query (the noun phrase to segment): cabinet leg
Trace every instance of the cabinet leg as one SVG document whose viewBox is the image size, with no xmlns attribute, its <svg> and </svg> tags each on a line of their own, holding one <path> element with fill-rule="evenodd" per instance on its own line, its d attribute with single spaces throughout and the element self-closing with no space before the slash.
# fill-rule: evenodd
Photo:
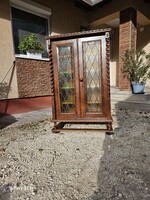
<svg viewBox="0 0 150 200">
<path fill-rule="evenodd" d="M 115 132 L 113 132 L 112 123 L 108 123 L 110 124 L 107 124 L 107 129 L 106 134 L 111 135 Z"/>
<path fill-rule="evenodd" d="M 58 123 L 54 122 L 54 128 L 52 130 L 53 133 L 59 133 L 61 131 L 58 129 L 62 129 L 64 126 L 66 124 L 61 122 L 57 124 Z"/>
<path fill-rule="evenodd" d="M 61 132 L 57 130 L 57 124 L 58 123 L 54 122 L 54 128 L 52 129 L 52 133 L 58 133 Z"/>
<path fill-rule="evenodd" d="M 54 128 L 52 129 L 56 129 L 57 128 L 57 124 L 58 123 L 54 122 Z"/>
</svg>

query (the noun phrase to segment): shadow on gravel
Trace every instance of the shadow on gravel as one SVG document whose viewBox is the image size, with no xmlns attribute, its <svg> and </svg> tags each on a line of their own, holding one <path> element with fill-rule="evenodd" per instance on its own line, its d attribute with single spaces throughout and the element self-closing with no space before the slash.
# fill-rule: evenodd
<svg viewBox="0 0 150 200">
<path fill-rule="evenodd" d="M 10 194 L 11 190 L 10 192 L 10 186 L 8 185 L 3 185 L 5 186 L 0 186 L 0 200 L 10 200 Z"/>
<path fill-rule="evenodd" d="M 106 199 L 115 200 L 123 199 L 128 200 L 149 200 L 150 198 L 150 150 L 149 146 L 150 136 L 150 113 L 137 111 L 132 111 L 120 109 L 116 114 L 116 118 L 118 122 L 118 127 L 114 131 L 114 135 L 110 136 L 106 134 L 103 146 L 104 154 L 100 161 L 99 170 L 97 180 L 98 190 L 94 193 L 90 199 L 95 200 L 102 200 Z"/>
<path fill-rule="evenodd" d="M 16 122 L 17 122 L 16 118 L 10 115 L 4 115 L 0 113 L 0 130 Z"/>
</svg>

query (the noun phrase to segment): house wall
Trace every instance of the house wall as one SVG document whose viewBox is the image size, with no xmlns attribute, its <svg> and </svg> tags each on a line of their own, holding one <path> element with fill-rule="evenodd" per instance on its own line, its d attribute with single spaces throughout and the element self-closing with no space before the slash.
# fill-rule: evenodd
<svg viewBox="0 0 150 200">
<path fill-rule="evenodd" d="M 44 1 L 39 0 L 35 0 L 33 1 L 38 3 L 42 2 L 42 5 L 49 7 L 52 11 L 52 14 L 50 18 L 51 23 L 50 32 L 51 30 L 51 35 L 59 34 L 63 33 L 74 32 L 80 31 L 80 27 L 83 23 L 83 25 L 88 25 L 88 13 L 83 9 L 81 9 L 77 7 L 74 5 L 74 1 L 70 0 L 42 0 Z"/>
<path fill-rule="evenodd" d="M 102 7 L 100 7 L 96 6 L 91 12 L 90 10 L 88 15 L 89 19 L 89 23 L 90 25 L 94 25 L 98 24 L 99 19 L 101 22 L 102 18 L 108 17 L 108 20 L 110 15 L 115 15 L 115 13 L 120 12 L 120 11 L 130 7 L 132 7 L 138 10 L 142 13 L 148 18 L 150 18 L 149 5 L 149 4 L 144 2 L 144 0 L 131 0 L 129 1 L 125 0 L 121 0 L 121 3 L 118 3 L 118 0 L 114 0 L 109 2 Z"/>
<path fill-rule="evenodd" d="M 16 71 L 15 67 L 13 63 L 15 59 L 14 54 L 13 44 L 12 35 L 11 20 L 9 2 L 8 0 L 1 0 L 0 5 L 0 45 L 1 43 L 0 52 L 0 99 L 13 98 L 17 98 L 18 96 L 17 82 L 16 75 Z"/>
<path fill-rule="evenodd" d="M 16 73 L 16 67 L 13 63 L 15 60 L 15 58 L 13 46 L 12 29 L 11 18 L 11 12 L 10 7 L 9 0 L 1 0 L 0 5 L 0 27 L 4 27 L 0 29 L 0 39 L 1 43 L 0 54 L 0 99 L 6 99 L 17 98 L 19 97 L 18 92 L 18 87 L 17 82 L 18 84 Z M 61 0 L 50 0 L 52 1 L 46 0 L 36 0 L 35 2 L 39 3 L 52 9 L 52 14 L 50 18 L 50 32 L 53 36 L 54 34 L 79 31 L 80 31 L 80 28 L 81 24 L 87 25 L 87 14 L 84 10 L 80 9 L 75 6 L 73 1 Z M 47 95 L 47 92 L 44 93 L 46 94 L 42 93 L 42 95 Z"/>
<path fill-rule="evenodd" d="M 34 97 L 42 96 L 51 95 L 51 89 L 50 76 L 50 72 L 49 61 L 45 61 L 39 60 L 29 59 L 17 58 L 16 61 L 17 78 L 18 84 L 18 88 L 19 98 Z"/>
<path fill-rule="evenodd" d="M 105 6 L 101 7 L 95 7 L 92 12 L 90 10 L 89 15 L 89 23 L 92 25 L 93 22 L 93 25 L 98 23 L 98 21 L 105 17 L 115 13 L 122 10 L 122 8 L 127 9 L 125 8 L 131 7 L 131 1 L 123 0 L 120 2 L 122 3 L 118 3 L 118 0 L 115 0 L 108 2 Z"/>
<path fill-rule="evenodd" d="M 144 0 L 137 0 L 139 1 L 135 0 L 132 0 L 132 6 L 135 6 L 133 7 L 142 13 L 144 13 L 145 16 L 150 19 L 150 7 L 149 3 L 145 3 Z"/>
<path fill-rule="evenodd" d="M 118 4 L 118 0 L 112 1 L 101 8 L 96 8 L 91 12 L 87 12 L 83 9 L 76 7 L 73 0 L 50 0 L 52 1 L 46 0 L 32 0 L 34 1 L 48 7 L 52 9 L 52 14 L 50 17 L 50 34 L 53 35 L 63 33 L 80 31 L 81 25 L 85 25 L 91 24 L 97 28 L 102 28 L 100 27 L 96 27 L 97 22 L 102 18 L 117 12 L 130 6 L 134 6 L 135 7 L 148 17 L 150 17 L 150 13 L 147 4 L 142 0 L 137 1 L 135 0 L 130 1 L 122 0 L 122 4 Z M 0 27 L 4 27 L 0 29 L 0 39 L 1 43 L 0 54 L 0 99 L 15 98 L 19 98 L 18 90 L 16 68 L 15 64 L 13 63 L 15 59 L 13 44 L 12 31 L 11 16 L 9 0 L 1 0 L 0 5 Z M 117 83 L 116 75 L 118 70 L 118 60 L 119 54 L 118 49 L 119 35 L 118 28 L 113 29 L 113 34 L 111 40 L 112 47 L 111 48 L 111 65 L 110 63 L 111 71 L 111 85 L 116 87 Z M 150 52 L 150 43 L 149 39 L 150 31 L 150 26 L 145 26 L 143 31 L 138 30 L 138 37 L 137 46 L 144 48 L 148 52 Z M 147 84 L 150 86 L 150 80 Z"/>
<path fill-rule="evenodd" d="M 96 6 L 93 10 L 89 12 L 89 25 L 90 29 L 98 28 L 102 28 L 107 26 L 106 23 L 112 19 L 119 18 L 119 15 L 120 11 L 129 7 L 133 7 L 140 11 L 143 15 L 147 17 L 147 22 L 149 18 L 150 20 L 149 4 L 144 2 L 144 0 L 138 0 L 140 1 L 134 0 L 130 1 L 122 0 L 120 5 L 117 0 L 114 0 L 107 3 L 107 4 L 102 7 L 100 7 Z M 112 32 L 113 32 L 111 40 L 111 45 L 112 43 L 111 49 L 111 53 L 110 72 L 110 76 L 111 86 L 118 86 L 118 78 L 119 80 L 118 73 L 119 65 L 118 61 L 119 55 L 118 49 L 119 45 L 119 35 L 118 28 L 112 28 Z M 140 48 L 144 48 L 147 52 L 150 52 L 149 37 L 150 33 L 149 30 L 149 26 L 144 26 L 144 31 L 140 32 L 138 28 L 138 36 L 137 34 L 138 39 L 137 44 L 137 48 L 142 47 Z M 149 86 L 150 85 L 150 81 L 147 81 L 147 86 Z"/>
<path fill-rule="evenodd" d="M 137 42 L 137 49 L 142 49 L 142 48 L 147 52 L 145 53 L 150 53 L 150 25 L 146 25 L 148 26 L 144 26 L 139 28 L 138 29 L 137 35 L 138 33 Z M 150 80 L 148 80 L 147 79 L 146 86 L 150 87 Z"/>
<path fill-rule="evenodd" d="M 112 32 L 111 43 L 111 51 L 110 66 L 110 82 L 111 86 L 116 86 L 118 84 L 117 73 L 118 75 L 119 59 L 119 28 L 115 28 L 115 30 L 114 28 Z"/>
</svg>

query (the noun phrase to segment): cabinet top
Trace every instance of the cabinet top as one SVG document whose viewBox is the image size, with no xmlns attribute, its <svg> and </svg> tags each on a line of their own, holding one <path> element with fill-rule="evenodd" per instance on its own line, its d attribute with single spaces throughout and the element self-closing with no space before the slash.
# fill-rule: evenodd
<svg viewBox="0 0 150 200">
<path fill-rule="evenodd" d="M 62 34 L 58 35 L 50 36 L 45 39 L 49 40 L 54 41 L 66 39 L 70 39 L 84 37 L 93 36 L 106 35 L 107 39 L 108 37 L 109 36 L 105 33 L 107 33 L 111 31 L 111 28 L 106 28 L 108 29 L 99 29 L 87 31 L 77 32 Z"/>
</svg>

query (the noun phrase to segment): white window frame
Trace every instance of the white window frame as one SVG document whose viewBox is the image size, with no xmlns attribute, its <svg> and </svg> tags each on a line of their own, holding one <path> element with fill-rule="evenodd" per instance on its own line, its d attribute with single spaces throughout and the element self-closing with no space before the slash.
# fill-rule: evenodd
<svg viewBox="0 0 150 200">
<path fill-rule="evenodd" d="M 48 20 L 48 36 L 50 33 L 50 21 L 51 9 L 47 7 L 37 3 L 30 0 L 10 0 L 10 7 L 13 7 L 23 11 L 25 11 L 32 14 L 45 18 Z M 21 54 L 15 54 L 15 57 L 20 57 L 29 58 L 25 55 Z M 43 59 L 39 59 L 42 60 L 49 60 L 46 58 L 41 58 Z"/>
</svg>

